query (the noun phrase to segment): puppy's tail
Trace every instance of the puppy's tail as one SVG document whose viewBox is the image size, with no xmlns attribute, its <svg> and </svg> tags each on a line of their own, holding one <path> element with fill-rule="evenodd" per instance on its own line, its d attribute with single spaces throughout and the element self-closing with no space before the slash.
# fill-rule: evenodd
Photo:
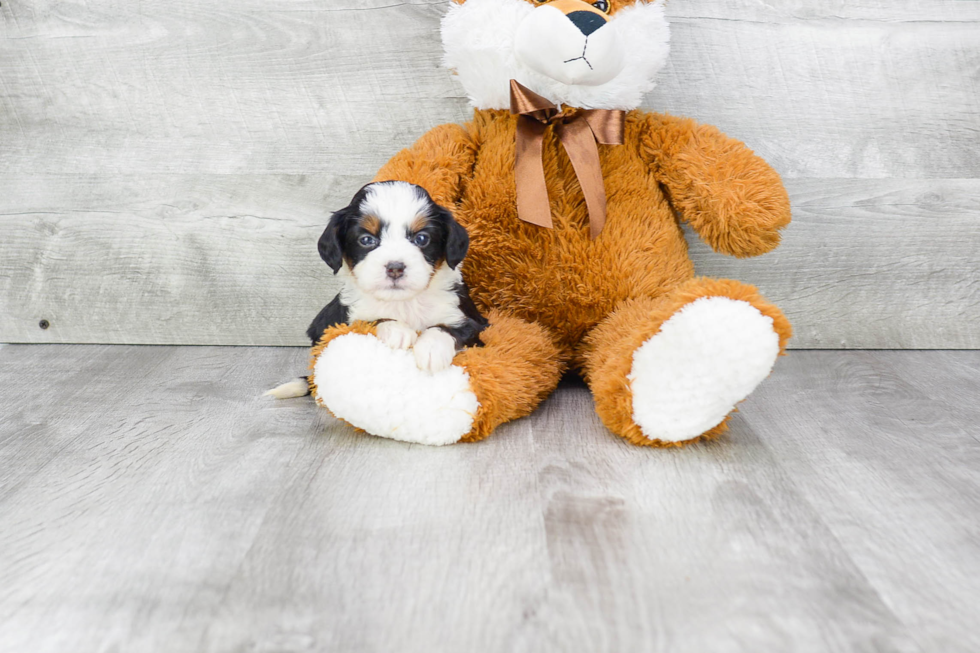
<svg viewBox="0 0 980 653">
<path fill-rule="evenodd" d="M 311 394 L 308 382 L 308 377 L 305 376 L 294 379 L 264 393 L 264 396 L 269 396 L 278 399 L 286 399 L 306 396 Z"/>
</svg>

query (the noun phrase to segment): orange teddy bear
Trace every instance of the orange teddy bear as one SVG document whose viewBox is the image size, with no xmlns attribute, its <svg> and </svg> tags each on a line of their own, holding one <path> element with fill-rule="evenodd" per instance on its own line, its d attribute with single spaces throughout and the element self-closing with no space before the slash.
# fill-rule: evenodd
<svg viewBox="0 0 980 653">
<path fill-rule="evenodd" d="M 790 217 L 790 201 L 777 173 L 741 143 L 695 121 L 636 110 L 668 56 L 668 28 L 661 3 L 638 0 L 469 0 L 452 2 L 441 26 L 447 66 L 454 70 L 476 109 L 471 123 L 439 125 L 383 166 L 375 180 L 402 180 L 422 186 L 468 230 L 471 244 L 464 271 L 474 300 L 492 323 L 481 335 L 485 346 L 459 351 L 449 369 L 434 373 L 420 371 L 406 352 L 390 350 L 374 337 L 374 324 L 357 323 L 329 328 L 314 349 L 309 386 L 317 402 L 345 421 L 374 435 L 429 445 L 485 439 L 499 424 L 529 414 L 554 390 L 566 366 L 580 371 L 591 389 L 599 417 L 612 432 L 637 445 L 676 446 L 719 435 L 735 406 L 769 374 L 792 332 L 786 317 L 750 286 L 734 281 L 696 277 L 679 220 L 685 220 L 714 250 L 739 257 L 757 256 L 775 248 Z"/>
</svg>

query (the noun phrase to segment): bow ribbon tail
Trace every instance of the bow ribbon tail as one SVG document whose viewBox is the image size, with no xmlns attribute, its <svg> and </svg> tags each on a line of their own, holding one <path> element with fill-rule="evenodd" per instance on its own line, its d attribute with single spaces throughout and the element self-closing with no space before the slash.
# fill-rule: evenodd
<svg viewBox="0 0 980 653">
<path fill-rule="evenodd" d="M 607 204 L 596 137 L 588 120 L 575 120 L 558 126 L 559 136 L 575 172 L 585 199 L 589 215 L 590 235 L 592 239 L 597 238 L 605 225 Z"/>
<path fill-rule="evenodd" d="M 551 229 L 553 225 L 542 158 L 544 133 L 549 124 L 554 124 L 557 134 L 571 162 L 585 199 L 589 215 L 591 238 L 595 239 L 603 229 L 606 219 L 607 204 L 597 143 L 618 145 L 623 143 L 625 112 L 617 110 L 586 110 L 562 118 L 556 105 L 515 81 L 511 80 L 511 113 L 518 115 L 517 124 L 515 170 L 518 217 L 523 221 Z"/>
<path fill-rule="evenodd" d="M 607 145 L 622 145 L 624 141 L 625 123 L 626 112 L 619 110 L 586 110 L 581 114 L 588 123 L 594 135 L 596 142 Z"/>
<path fill-rule="evenodd" d="M 515 169 L 517 204 L 518 214 L 521 220 L 550 229 L 553 225 L 542 158 L 543 142 L 546 125 L 527 115 L 519 115 L 517 123 Z"/>
</svg>

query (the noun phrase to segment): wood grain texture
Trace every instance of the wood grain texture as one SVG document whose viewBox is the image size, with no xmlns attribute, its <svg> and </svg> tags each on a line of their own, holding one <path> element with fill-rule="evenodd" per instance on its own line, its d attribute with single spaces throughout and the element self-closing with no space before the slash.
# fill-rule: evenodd
<svg viewBox="0 0 980 653">
<path fill-rule="evenodd" d="M 341 208 L 360 182 L 345 176 L 320 175 L 292 176 L 169 175 L 161 177 L 74 176 L 36 179 L 38 189 L 8 196 L 8 203 L 17 203 L 17 213 L 0 217 L 5 254 L 0 260 L 0 295 L 8 302 L 0 315 L 0 340 L 10 341 L 292 345 L 307 344 L 304 333 L 310 320 L 338 289 L 314 247 L 331 208 Z M 795 219 L 785 233 L 784 244 L 771 255 L 744 261 L 713 254 L 694 234 L 688 234 L 699 274 L 737 278 L 754 284 L 785 310 L 795 327 L 794 348 L 980 347 L 980 261 L 975 253 L 980 245 L 980 180 L 788 180 L 795 202 Z M 45 331 L 37 326 L 43 318 L 52 325 Z M 63 213 L 65 203 L 78 208 Z"/>
<path fill-rule="evenodd" d="M 368 178 L 392 154 L 435 124 L 467 118 L 465 94 L 440 65 L 439 23 L 445 1 L 391 3 L 372 0 L 254 2 L 121 0 L 108 7 L 57 0 L 40 5 L 16 1 L 3 4 L 0 49 L 5 109 L 0 115 L 5 150 L 0 172 L 310 173 L 347 171 Z M 976 177 L 980 145 L 978 79 L 980 13 L 973 3 L 951 0 L 861 2 L 842 10 L 840 1 L 762 3 L 745 0 L 688 0 L 668 5 L 673 29 L 671 59 L 644 106 L 695 117 L 746 141 L 786 175 L 796 177 Z"/>
<path fill-rule="evenodd" d="M 772 384 L 764 384 L 751 402 L 756 410 L 746 411 L 745 420 L 763 438 L 782 467 L 794 478 L 803 498 L 821 514 L 826 525 L 891 610 L 904 623 L 923 650 L 973 651 L 980 647 L 980 635 L 975 627 L 950 629 L 951 625 L 973 621 L 977 594 L 980 590 L 980 553 L 976 527 L 980 506 L 980 435 L 976 427 L 976 394 L 980 389 L 980 354 L 971 352 L 796 352 L 783 362 Z"/>
<path fill-rule="evenodd" d="M 440 66 L 438 23 L 446 4 L 441 0 L 392 3 L 381 0 L 205 1 L 118 0 L 108 5 L 13 0 L 0 4 L 0 315 L 0 341 L 299 345 L 307 324 L 336 288 L 312 250 L 329 208 L 339 207 L 386 159 L 437 123 L 463 121 L 469 116 L 462 90 Z M 951 0 L 806 1 L 686 0 L 668 4 L 673 26 L 672 55 L 645 107 L 696 117 L 744 140 L 785 176 L 796 216 L 781 250 L 745 263 L 720 258 L 696 243 L 693 255 L 701 273 L 745 279 L 783 307 L 796 326 L 795 348 L 980 348 L 977 250 L 980 246 L 977 180 L 980 175 L 980 8 L 974 3 Z"/>
<path fill-rule="evenodd" d="M 0 559 L 0 651 L 261 651 L 727 651 L 976 651 L 973 609 L 980 597 L 980 553 L 974 537 L 980 502 L 976 408 L 960 401 L 980 389 L 980 352 L 797 352 L 780 361 L 774 374 L 733 418 L 731 433 L 717 442 L 676 450 L 636 449 L 608 433 L 597 420 L 586 388 L 566 383 L 535 413 L 475 445 L 429 448 L 359 435 L 304 399 L 276 403 L 258 395 L 302 367 L 306 353 L 301 349 L 8 345 L 0 350 Z"/>
<path fill-rule="evenodd" d="M 347 204 L 332 204 L 327 189 L 360 183 L 331 175 L 285 176 L 168 175 L 151 180 L 141 176 L 47 178 L 22 196 L 22 210 L 15 215 L 0 216 L 0 229 L 5 230 L 5 256 L 0 259 L 0 296 L 8 302 L 0 315 L 0 341 L 172 343 L 176 341 L 188 344 L 310 344 L 303 334 L 311 319 L 335 295 L 336 283 L 315 248 L 331 209 Z M 58 209 L 66 203 L 78 207 L 67 214 Z M 50 328 L 42 331 L 38 326 L 40 319 L 49 320 Z"/>
<path fill-rule="evenodd" d="M 980 180 L 787 180 L 793 200 L 794 220 L 784 232 L 783 244 L 770 255 L 740 262 L 714 253 L 693 235 L 689 238 L 698 273 L 716 277 L 734 277 L 756 285 L 785 312 L 794 324 L 793 348 L 862 349 L 917 348 L 980 348 L 980 256 Z"/>
<path fill-rule="evenodd" d="M 438 23 L 445 6 L 441 0 L 425 3 L 321 0 L 317 2 L 226 3 L 220 0 L 127 0 L 105 6 L 55 0 L 38 9 L 25 2 L 8 2 L 0 6 L 5 34 L 0 43 L 6 110 L 0 116 L 6 149 L 0 165 L 1 173 L 289 173 L 348 172 L 369 178 L 388 156 L 437 123 L 464 119 L 468 114 L 446 71 L 441 68 Z"/>
<path fill-rule="evenodd" d="M 672 18 L 671 59 L 660 85 L 646 103 L 660 110 L 696 117 L 748 143 L 784 176 L 835 178 L 977 178 L 980 141 L 980 45 L 975 37 L 980 29 L 980 10 L 975 3 L 958 1 L 870 0 L 856 2 L 835 0 L 760 2 L 752 0 L 689 0 L 667 4 Z"/>
</svg>

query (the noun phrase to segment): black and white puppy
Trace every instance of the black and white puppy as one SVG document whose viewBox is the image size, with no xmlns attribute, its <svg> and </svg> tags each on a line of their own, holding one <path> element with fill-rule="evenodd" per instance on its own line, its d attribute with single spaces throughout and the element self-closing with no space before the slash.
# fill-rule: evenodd
<svg viewBox="0 0 980 653">
<path fill-rule="evenodd" d="M 405 182 L 389 181 L 369 184 L 357 192 L 349 205 L 333 214 L 318 243 L 319 255 L 343 282 L 342 290 L 314 319 L 306 333 L 315 345 L 327 327 L 360 320 L 378 323 L 376 336 L 393 349 L 413 349 L 418 368 L 435 373 L 449 367 L 456 352 L 463 347 L 479 344 L 479 335 L 489 322 L 477 311 L 462 277 L 461 264 L 468 250 L 469 240 L 466 230 L 458 224 L 448 210 L 436 204 L 425 189 Z"/>
</svg>

